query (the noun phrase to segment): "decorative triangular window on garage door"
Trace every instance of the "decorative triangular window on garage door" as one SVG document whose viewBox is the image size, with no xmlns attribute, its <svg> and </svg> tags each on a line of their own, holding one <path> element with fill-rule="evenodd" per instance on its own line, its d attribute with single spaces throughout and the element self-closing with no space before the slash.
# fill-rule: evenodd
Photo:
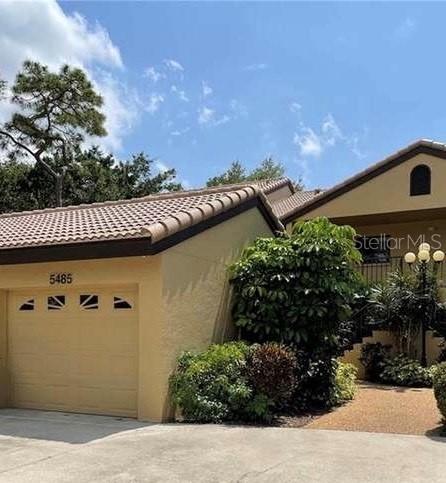
<svg viewBox="0 0 446 483">
<path fill-rule="evenodd" d="M 33 299 L 28 299 L 28 300 L 21 305 L 20 304 L 19 311 L 33 311 L 35 307 L 35 300 Z"/>
<path fill-rule="evenodd" d="M 122 298 L 117 296 L 114 296 L 114 309 L 132 309 L 132 305 L 129 302 Z"/>
<path fill-rule="evenodd" d="M 47 306 L 48 310 L 61 310 L 65 307 L 66 303 L 66 299 L 65 295 L 56 295 L 52 296 L 47 297 Z"/>
<path fill-rule="evenodd" d="M 99 306 L 99 299 L 98 295 L 90 294 L 82 294 L 84 295 L 80 295 L 80 305 L 82 309 L 89 310 L 97 310 Z"/>
</svg>

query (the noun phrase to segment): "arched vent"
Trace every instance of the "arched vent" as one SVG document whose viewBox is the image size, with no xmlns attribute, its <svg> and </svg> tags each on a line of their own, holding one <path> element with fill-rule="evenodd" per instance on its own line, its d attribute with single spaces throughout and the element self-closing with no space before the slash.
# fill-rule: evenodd
<svg viewBox="0 0 446 483">
<path fill-rule="evenodd" d="M 413 196 L 423 195 L 427 195 L 431 193 L 431 172 L 429 167 L 425 165 L 418 165 L 411 171 L 410 178 L 410 195 Z"/>
</svg>

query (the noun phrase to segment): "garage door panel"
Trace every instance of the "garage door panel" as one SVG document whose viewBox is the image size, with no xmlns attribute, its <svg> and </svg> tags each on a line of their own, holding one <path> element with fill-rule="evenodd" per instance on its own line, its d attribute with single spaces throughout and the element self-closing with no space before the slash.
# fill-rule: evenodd
<svg viewBox="0 0 446 483">
<path fill-rule="evenodd" d="M 19 294 L 10 293 L 8 339 L 9 364 L 12 386 L 11 402 L 13 406 L 115 415 L 136 416 L 138 360 L 137 354 L 138 340 L 138 323 L 136 313 L 136 294 L 129 291 L 119 291 L 121 297 L 128 297 L 130 309 L 115 309 L 115 289 L 96 289 L 85 291 L 66 291 L 62 298 L 59 292 L 52 293 L 48 292 Z M 32 310 L 19 310 L 28 300 L 33 300 Z M 85 304 L 94 306 L 92 310 L 85 309 Z M 62 303 L 62 308 L 48 309 Z"/>
</svg>

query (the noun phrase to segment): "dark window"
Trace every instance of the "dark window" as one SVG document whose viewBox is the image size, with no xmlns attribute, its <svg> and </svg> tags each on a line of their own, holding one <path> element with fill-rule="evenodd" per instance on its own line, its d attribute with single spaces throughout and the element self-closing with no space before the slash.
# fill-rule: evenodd
<svg viewBox="0 0 446 483">
<path fill-rule="evenodd" d="M 414 168 L 411 172 L 410 177 L 410 196 L 426 195 L 431 193 L 431 172 L 429 167 L 425 165 L 419 165 Z"/>
<path fill-rule="evenodd" d="M 379 235 L 375 236 L 361 236 L 356 239 L 356 245 L 360 252 L 363 258 L 363 263 L 367 264 L 376 263 L 388 263 L 390 260 L 390 240 L 388 236 L 384 235 Z"/>
<path fill-rule="evenodd" d="M 33 311 L 35 307 L 35 303 L 34 299 L 30 299 L 25 302 L 19 307 L 19 311 Z"/>
<path fill-rule="evenodd" d="M 84 294 L 86 295 L 80 295 L 80 304 L 83 309 L 88 310 L 93 310 L 98 309 L 98 305 L 99 299 L 98 295 Z"/>
<path fill-rule="evenodd" d="M 48 310 L 60 310 L 64 308 L 66 302 L 65 295 L 59 295 L 55 296 L 52 296 L 48 297 L 47 302 L 47 306 Z"/>
<path fill-rule="evenodd" d="M 131 309 L 132 307 L 130 303 L 123 299 L 115 296 L 114 299 L 114 309 Z"/>
</svg>

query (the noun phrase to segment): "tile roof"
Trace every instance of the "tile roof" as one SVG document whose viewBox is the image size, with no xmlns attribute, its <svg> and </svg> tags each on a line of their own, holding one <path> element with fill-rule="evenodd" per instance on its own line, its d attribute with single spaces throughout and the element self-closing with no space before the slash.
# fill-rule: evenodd
<svg viewBox="0 0 446 483">
<path fill-rule="evenodd" d="M 136 199 L 92 204 L 0 215 L 0 249 L 7 249 L 112 240 L 119 240 L 133 238 L 149 238 L 154 243 L 188 227 L 199 223 L 254 198 L 259 197 L 279 230 L 282 225 L 274 215 L 270 206 L 258 184 L 242 186 L 238 185 L 162 194 Z M 264 189 L 268 189 L 272 186 L 265 182 Z"/>
<path fill-rule="evenodd" d="M 281 199 L 273 203 L 272 206 L 274 214 L 280 219 L 285 218 L 297 208 L 324 192 L 319 189 L 315 190 L 305 191 L 297 191 L 293 194 L 287 198 Z"/>
</svg>

